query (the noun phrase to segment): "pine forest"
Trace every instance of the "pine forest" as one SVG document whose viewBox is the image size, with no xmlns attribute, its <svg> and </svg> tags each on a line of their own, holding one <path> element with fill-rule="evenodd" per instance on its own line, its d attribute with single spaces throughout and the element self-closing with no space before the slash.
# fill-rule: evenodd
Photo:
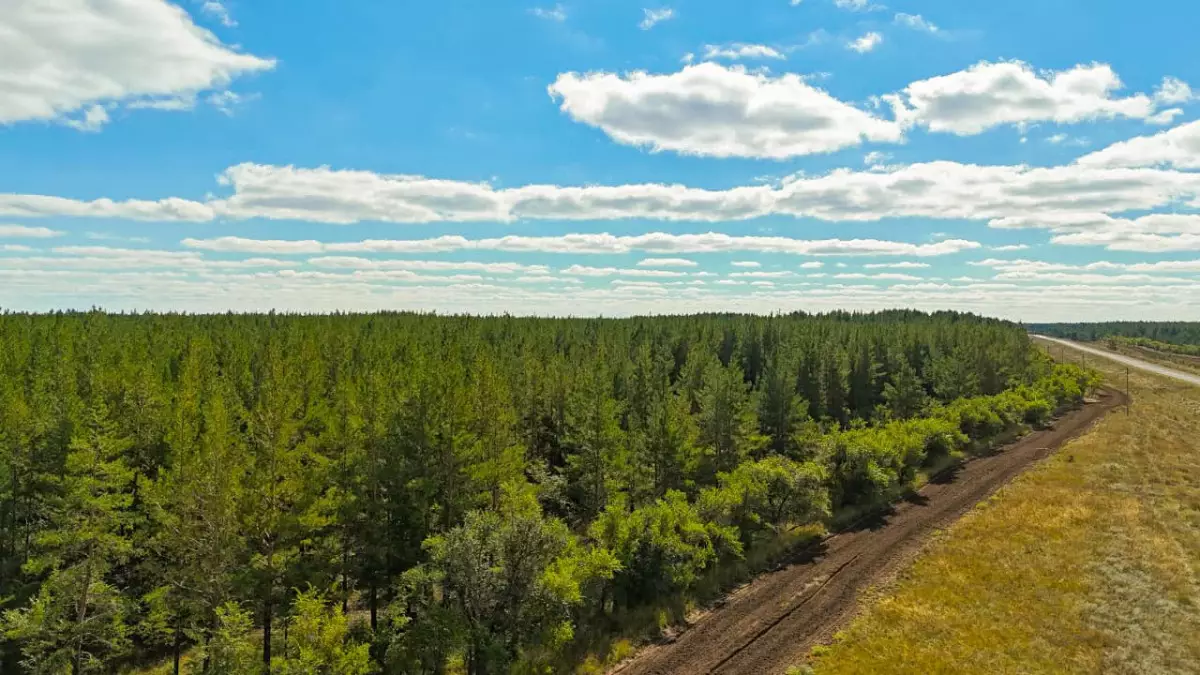
<svg viewBox="0 0 1200 675">
<path fill-rule="evenodd" d="M 1089 371 L 1052 361 L 1032 346 L 1022 325 L 963 314 L 898 311 L 868 314 L 710 315 L 620 319 L 552 319 L 409 314 L 259 315 L 113 314 L 108 313 L 0 314 L 0 672 L 17 674 L 104 673 L 598 673 L 613 639 L 637 636 L 768 563 L 776 553 L 894 500 L 938 467 L 980 453 L 1080 402 L 1097 380 Z"/>
</svg>

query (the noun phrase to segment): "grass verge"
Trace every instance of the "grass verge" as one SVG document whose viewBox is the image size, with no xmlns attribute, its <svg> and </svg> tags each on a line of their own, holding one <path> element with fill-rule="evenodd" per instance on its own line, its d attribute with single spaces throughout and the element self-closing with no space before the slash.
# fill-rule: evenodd
<svg viewBox="0 0 1200 675">
<path fill-rule="evenodd" d="M 1200 389 L 1150 375 L 1132 375 L 1133 413 L 1113 412 L 1093 430 L 1017 480 L 937 537 L 915 564 L 887 589 L 876 589 L 863 603 L 866 610 L 828 646 L 815 649 L 811 661 L 795 670 L 819 673 L 1171 673 L 1200 671 Z M 1103 371 L 1111 384 L 1124 386 L 1124 367 L 1090 356 L 1087 363 Z"/>
</svg>

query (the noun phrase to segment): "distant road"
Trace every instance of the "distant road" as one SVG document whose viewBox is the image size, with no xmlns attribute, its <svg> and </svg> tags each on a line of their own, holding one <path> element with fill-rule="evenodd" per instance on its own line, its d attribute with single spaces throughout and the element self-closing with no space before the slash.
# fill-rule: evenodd
<svg viewBox="0 0 1200 675">
<path fill-rule="evenodd" d="M 1200 375 L 1184 372 L 1146 361 L 1101 349 L 1094 348 L 1071 341 L 1039 335 L 1032 335 L 1032 337 L 1063 345 L 1081 351 L 1103 357 L 1130 367 L 1164 376 L 1185 382 L 1193 385 L 1200 386 Z"/>
</svg>

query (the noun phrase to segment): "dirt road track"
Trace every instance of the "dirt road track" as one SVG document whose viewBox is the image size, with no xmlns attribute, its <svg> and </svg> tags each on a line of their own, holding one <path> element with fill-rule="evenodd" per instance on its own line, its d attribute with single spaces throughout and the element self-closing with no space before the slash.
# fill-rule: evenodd
<svg viewBox="0 0 1200 675">
<path fill-rule="evenodd" d="M 651 645 L 611 671 L 610 675 L 778 674 L 801 662 L 812 646 L 830 640 L 833 634 L 854 615 L 862 590 L 890 579 L 918 553 L 932 531 L 946 526 L 1033 464 L 1083 432 L 1113 407 L 1125 404 L 1125 394 L 1109 390 L 1099 400 L 1059 419 L 1051 428 L 1034 432 L 994 454 L 971 461 L 934 480 L 913 497 L 895 506 L 890 512 L 823 541 L 818 547 L 800 553 L 785 568 L 762 576 L 728 596 L 722 606 L 705 613 L 671 643 Z"/>
</svg>

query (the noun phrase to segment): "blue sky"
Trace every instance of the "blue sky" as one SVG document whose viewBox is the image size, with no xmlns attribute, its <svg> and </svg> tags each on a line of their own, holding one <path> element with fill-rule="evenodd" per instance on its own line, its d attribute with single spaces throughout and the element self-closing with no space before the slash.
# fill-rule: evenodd
<svg viewBox="0 0 1200 675">
<path fill-rule="evenodd" d="M 88 307 L 198 311 L 380 309 L 608 315 L 712 310 L 959 309 L 1023 320 L 1200 317 L 1200 111 L 1189 83 L 1200 83 L 1200 51 L 1192 36 L 1200 6 L 1163 2 L 1144 12 L 1119 3 L 818 0 L 508 3 L 461 1 L 444 3 L 106 0 L 14 0 L 0 8 L 0 46 L 0 111 L 0 308 L 27 310 Z"/>
</svg>

